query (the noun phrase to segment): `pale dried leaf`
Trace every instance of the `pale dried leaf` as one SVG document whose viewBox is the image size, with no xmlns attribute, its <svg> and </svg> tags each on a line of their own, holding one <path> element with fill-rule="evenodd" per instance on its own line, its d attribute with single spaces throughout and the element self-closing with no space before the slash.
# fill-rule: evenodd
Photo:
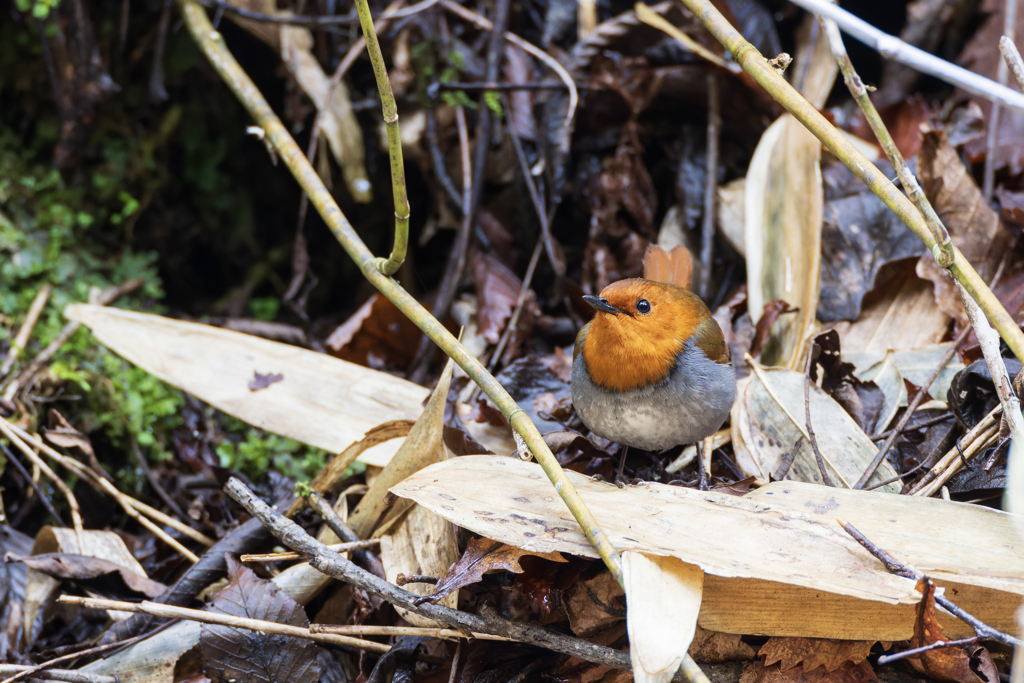
<svg viewBox="0 0 1024 683">
<path fill-rule="evenodd" d="M 669 683 L 688 651 L 693 639 L 702 598 L 704 575 L 700 568 L 671 557 L 665 557 L 633 551 L 622 552 L 623 577 L 627 599 L 627 623 L 634 680 L 640 683 Z"/>
<path fill-rule="evenodd" d="M 140 368 L 227 413 L 263 429 L 333 452 L 342 452 L 376 426 L 392 420 L 416 419 L 428 390 L 396 377 L 303 349 L 215 327 L 101 306 L 77 304 L 65 308 L 65 316 L 89 327 L 100 342 Z M 362 462 L 383 467 L 399 447 L 399 442 L 392 440 L 359 455 Z M 251 392 L 248 387 L 254 371 L 284 374 L 284 379 L 261 391 Z"/>
</svg>

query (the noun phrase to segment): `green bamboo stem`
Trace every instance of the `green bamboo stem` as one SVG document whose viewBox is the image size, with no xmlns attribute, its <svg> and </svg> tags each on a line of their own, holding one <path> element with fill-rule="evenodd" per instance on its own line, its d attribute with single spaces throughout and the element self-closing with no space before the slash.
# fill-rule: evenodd
<svg viewBox="0 0 1024 683">
<path fill-rule="evenodd" d="M 921 213 L 938 246 L 937 250 L 933 250 L 937 264 L 943 268 L 948 268 L 954 261 L 951 238 L 946 228 L 925 195 L 916 177 L 910 170 L 870 98 L 867 89 L 854 68 L 846 50 L 839 28 L 834 21 L 818 16 L 818 20 L 826 34 L 831 49 L 844 78 L 845 83 L 859 106 L 876 138 L 896 172 L 908 196 Z"/>
<path fill-rule="evenodd" d="M 378 87 L 387 135 L 395 211 L 395 230 L 393 251 L 388 259 L 379 258 L 374 261 L 375 267 L 384 275 L 391 276 L 401 267 L 407 255 L 409 220 L 411 211 L 407 194 L 403 155 L 399 128 L 397 107 L 373 23 L 373 19 L 366 0 L 355 0 L 355 6 Z"/>
<path fill-rule="evenodd" d="M 453 335 L 395 281 L 377 268 L 376 260 L 356 233 L 307 159 L 259 91 L 228 50 L 221 35 L 213 28 L 202 6 L 195 0 L 179 0 L 183 16 L 191 34 L 214 68 L 246 108 L 296 179 L 341 245 L 359 267 L 364 277 L 451 357 L 497 406 L 540 464 L 587 537 L 618 582 L 623 583 L 620 557 L 584 503 L 530 419 L 485 367 L 461 345 Z"/>
<path fill-rule="evenodd" d="M 946 247 L 933 233 L 922 214 L 892 183 L 801 95 L 771 67 L 762 55 L 734 29 L 709 0 L 681 0 L 707 29 L 733 56 L 737 63 L 778 102 L 820 140 L 824 147 L 839 159 L 911 229 L 932 252 L 938 262 L 946 261 Z M 946 269 L 979 304 L 989 320 L 1018 358 L 1024 358 L 1024 335 L 999 301 L 955 245 L 949 244 L 952 260 Z"/>
</svg>

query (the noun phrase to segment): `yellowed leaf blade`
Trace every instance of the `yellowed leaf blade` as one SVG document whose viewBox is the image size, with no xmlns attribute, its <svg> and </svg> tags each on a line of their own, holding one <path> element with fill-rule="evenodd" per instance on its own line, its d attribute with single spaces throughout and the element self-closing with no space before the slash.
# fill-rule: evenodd
<svg viewBox="0 0 1024 683">
<path fill-rule="evenodd" d="M 108 348 L 153 375 L 250 424 L 334 452 L 340 452 L 382 422 L 417 418 L 428 390 L 404 380 L 322 354 L 244 334 L 205 325 L 100 306 L 77 304 L 65 308 L 65 316 L 89 327 L 96 338 Z M 364 452 L 359 460 L 384 467 L 401 443 L 395 439 Z M 284 375 L 282 379 L 257 392 L 248 389 L 255 373 Z"/>
<path fill-rule="evenodd" d="M 702 598 L 704 573 L 697 567 L 683 562 L 673 557 L 665 557 L 634 551 L 621 553 L 627 605 L 627 626 L 634 680 L 640 683 L 667 683 L 672 679 L 688 650 L 694 636 Z"/>
<path fill-rule="evenodd" d="M 920 599 L 911 581 L 889 574 L 833 521 L 828 523 L 731 496 L 651 483 L 623 489 L 571 472 L 566 472 L 613 545 L 621 551 L 631 549 L 651 554 L 671 556 L 700 567 L 705 573 L 728 577 L 745 577 L 798 585 L 874 601 L 905 603 Z M 537 464 L 496 456 L 465 456 L 431 466 L 392 487 L 393 493 L 413 500 L 452 521 L 486 537 L 526 549 L 547 552 L 557 551 L 590 557 L 597 555 Z"/>
<path fill-rule="evenodd" d="M 759 478 L 759 483 L 767 483 L 765 476 L 775 473 L 786 456 L 790 454 L 800 438 L 804 440 L 785 476 L 787 480 L 821 482 L 821 475 L 806 426 L 805 378 L 803 374 L 783 368 L 763 368 L 755 363 L 751 382 L 738 400 L 744 402 L 745 414 L 738 415 L 747 422 L 739 425 L 745 446 L 758 466 L 745 473 Z M 810 406 L 812 427 L 830 479 L 836 487 L 851 488 L 877 454 L 877 447 L 837 402 L 812 383 L 808 395 Z M 884 461 L 869 481 L 869 486 L 896 477 L 896 471 Z M 895 482 L 881 488 L 889 492 L 899 492 L 901 485 Z"/>
</svg>

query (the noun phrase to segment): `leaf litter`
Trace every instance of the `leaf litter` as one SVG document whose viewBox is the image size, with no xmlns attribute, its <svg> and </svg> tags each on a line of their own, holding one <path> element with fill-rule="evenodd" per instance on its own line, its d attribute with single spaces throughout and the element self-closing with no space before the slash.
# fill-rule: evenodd
<svg viewBox="0 0 1024 683">
<path fill-rule="evenodd" d="M 745 76 L 717 66 L 725 53 L 686 10 L 662 4 L 649 9 L 696 41 L 696 53 L 626 11 L 597 6 L 599 23 L 587 37 L 576 31 L 574 5 L 553 0 L 545 5 L 516 3 L 509 30 L 535 37 L 585 85 L 574 127 L 562 128 L 566 98 L 531 54 L 510 45 L 497 51 L 514 125 L 500 121 L 474 187 L 470 243 L 447 326 L 465 326 L 465 341 L 536 425 L 627 562 L 627 591 L 613 581 L 537 467 L 505 458 L 517 450 L 506 422 L 493 403 L 430 356 L 423 386 L 410 382 L 423 336 L 392 303 L 343 272 L 326 276 L 311 225 L 295 234 L 292 283 L 308 284 L 303 296 L 254 296 L 264 273 L 235 291 L 242 305 L 287 304 L 269 314 L 303 349 L 224 329 L 264 330 L 237 319 L 205 326 L 171 305 L 172 318 L 77 303 L 63 310 L 115 353 L 190 395 L 169 448 L 130 478 L 111 456 L 126 444 L 150 446 L 146 433 L 79 410 L 63 392 L 86 381 L 58 361 L 0 404 L 24 429 L 37 430 L 40 407 L 51 405 L 46 441 L 85 459 L 93 471 L 217 539 L 244 521 L 217 483 L 270 451 L 257 437 L 228 449 L 216 442 L 223 422 L 233 419 L 335 454 L 309 474 L 311 488 L 330 497 L 338 514 L 361 537 L 377 535 L 386 578 L 417 578 L 407 587 L 464 611 L 500 614 L 629 651 L 639 680 L 671 679 L 686 651 L 703 665 L 742 661 L 728 680 L 862 683 L 880 678 L 879 654 L 970 635 L 970 628 L 934 608 L 933 586 L 891 576 L 834 524 L 841 517 L 933 577 L 941 589 L 996 628 L 1014 631 L 1013 609 L 1024 592 L 1018 541 L 1006 514 L 987 509 L 1009 485 L 1006 436 L 994 425 L 973 445 L 961 441 L 999 405 L 989 372 L 969 336 L 944 368 L 937 367 L 967 320 L 946 276 L 902 223 Z M 729 345 L 740 387 L 729 425 L 714 437 L 709 492 L 697 491 L 695 445 L 659 453 L 631 452 L 626 464 L 637 485 L 620 490 L 607 484 L 625 450 L 586 431 L 572 410 L 572 338 L 591 313 L 579 298 L 642 272 L 650 244 L 674 248 L 662 266 L 713 278 L 708 301 Z M 370 635 L 393 646 L 384 657 L 312 646 L 309 641 L 182 622 L 85 667 L 128 683 L 189 679 L 310 681 L 491 680 L 548 676 L 613 683 L 626 674 L 579 658 L 527 655 L 520 645 L 400 634 Z M 1016 243 L 1024 209 L 1019 114 L 1003 110 L 996 147 L 988 149 L 989 104 L 936 88 L 889 64 L 879 72 L 881 114 L 957 245 L 987 281 L 1013 317 L 1024 308 L 1024 263 Z M 89 528 L 80 533 L 29 521 L 50 491 L 9 464 L 4 470 L 8 518 L 37 538 L 6 530 L 7 573 L 2 602 L 9 629 L 0 649 L 5 661 L 40 660 L 51 647 L 99 636 L 107 625 L 51 609 L 58 590 L 161 600 L 186 563 L 138 521 L 111 517 L 101 495 L 75 485 Z M 398 279 L 429 307 L 447 258 L 451 228 L 461 229 L 462 157 L 455 106 L 464 106 L 472 148 L 478 107 L 502 108 L 498 98 L 451 84 L 483 80 L 487 42 L 471 23 L 425 14 L 380 30 L 401 112 L 415 210 L 427 220 Z M 328 75 L 351 41 L 339 31 L 245 19 L 224 13 L 269 46 L 286 88 L 285 118 L 294 133 L 312 124 L 322 141 L 309 149 L 318 172 L 351 206 L 366 201 L 382 158 L 367 109 L 375 96 L 368 64 L 356 62 L 340 81 Z M 335 625 L 443 627 L 364 591 L 335 584 L 302 561 L 245 568 L 227 558 L 227 586 L 214 594 L 210 609 L 306 627 L 304 604 Z M 842 89 L 831 89 L 836 69 L 813 22 L 751 2 L 729 2 L 721 8 L 769 58 L 796 44 L 790 77 L 818 108 L 870 150 L 875 141 Z M 901 36 L 930 50 L 962 48 L 960 61 L 995 78 L 1003 7 L 991 2 L 970 20 L 916 2 Z M 1009 667 L 998 647 L 973 644 L 930 651 L 901 665 L 938 680 L 990 683 Z M 295 481 L 275 471 L 254 485 L 310 530 L 320 523 L 291 492 Z M 874 493 L 850 490 L 919 390 L 926 399 L 868 482 Z M 882 494 L 915 491 L 930 468 L 967 448 L 960 472 L 945 480 L 946 500 Z M 709 167 L 706 82 L 714 75 L 723 99 L 718 166 Z M 709 261 L 701 231 L 710 181 L 718 184 Z M 527 185 L 534 182 L 553 221 L 547 236 L 533 214 Z M 393 215 L 355 208 L 355 222 L 386 234 Z M 222 569 L 214 568 L 174 600 L 210 594 Z M 984 196 L 981 166 L 990 153 L 995 161 L 994 201 Z M 117 560 L 81 546 L 100 532 Z M 527 157 L 522 174 L 510 136 L 519 136 Z M 250 6 L 269 15 L 302 8 Z M 490 356 L 505 334 L 510 340 L 498 359 Z M 820 486 L 823 466 L 836 488 Z M 526 269 L 533 246 L 543 256 Z M 1020 364 L 1006 352 L 1011 377 Z"/>
</svg>

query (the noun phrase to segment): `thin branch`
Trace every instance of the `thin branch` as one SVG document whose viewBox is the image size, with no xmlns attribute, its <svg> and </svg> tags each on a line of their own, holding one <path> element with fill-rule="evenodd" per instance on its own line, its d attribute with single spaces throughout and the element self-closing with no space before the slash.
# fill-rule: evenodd
<svg viewBox="0 0 1024 683">
<path fill-rule="evenodd" d="M 999 127 L 1001 108 L 998 103 L 993 103 L 989 119 L 986 140 L 986 155 L 983 174 L 983 193 L 986 203 L 991 202 L 994 190 L 994 180 L 996 156 L 999 137 Z M 1004 18 L 1003 37 L 1009 39 L 1012 43 L 1014 39 L 1017 9 L 1017 0 L 1005 0 L 1004 7 Z M 1001 85 L 1006 83 L 1008 73 L 1008 63 L 1004 60 L 1000 60 L 997 69 L 996 81 Z"/>
<path fill-rule="evenodd" d="M 905 425 L 903 429 L 894 428 L 871 436 L 871 441 L 883 441 L 888 438 L 893 434 L 901 434 L 919 430 L 928 427 L 932 426 L 951 419 L 952 413 L 947 411 L 942 414 L 911 424 Z"/>
<path fill-rule="evenodd" d="M 32 674 L 33 679 L 62 681 L 69 683 L 119 683 L 118 677 L 114 676 L 95 674 L 76 670 L 58 669 L 51 669 L 43 671 L 39 671 Z M 34 668 L 28 665 L 6 664 L 0 664 L 0 676 L 9 677 Z"/>
<path fill-rule="evenodd" d="M 906 650 L 890 655 L 882 655 L 878 657 L 878 665 L 884 665 L 907 658 L 917 656 L 933 650 L 964 646 L 977 643 L 979 638 L 975 636 L 957 640 L 937 641 L 928 645 L 923 646 Z"/>
<path fill-rule="evenodd" d="M 384 276 L 393 276 L 404 262 L 407 254 L 410 210 L 406 184 L 402 146 L 399 128 L 397 108 L 384 60 L 375 31 L 374 24 L 367 0 L 355 0 L 355 5 L 380 96 L 388 144 L 395 216 L 394 241 L 392 252 L 387 259 L 377 259 L 373 264 Z"/>
<path fill-rule="evenodd" d="M 76 333 L 82 324 L 78 322 L 69 322 L 61 331 L 56 338 L 35 357 L 8 385 L 2 398 L 10 401 L 18 391 L 27 384 L 70 338 Z M 101 305 L 107 305 L 145 284 L 145 280 L 141 278 L 133 278 L 123 283 L 106 288 L 93 297 L 90 293 L 90 303 Z"/>
<path fill-rule="evenodd" d="M 527 90 L 563 90 L 568 88 L 564 82 L 558 81 L 551 82 L 547 81 L 518 83 L 509 83 L 489 81 L 485 82 L 439 82 L 434 85 L 438 91 L 477 91 L 481 90 L 501 92 Z"/>
<path fill-rule="evenodd" d="M 719 139 L 721 124 L 721 100 L 718 74 L 712 71 L 706 75 L 708 94 L 708 117 L 706 137 L 706 181 L 704 198 L 701 245 L 701 268 L 698 295 L 707 302 L 710 293 L 711 275 L 715 229 L 715 209 L 718 190 L 717 185 L 717 174 L 719 155 Z"/>
<path fill-rule="evenodd" d="M 832 487 L 833 483 L 830 478 L 827 472 L 823 456 L 819 448 L 812 425 L 809 394 L 811 382 L 810 377 L 810 372 L 815 361 L 814 354 L 815 345 L 812 339 L 805 368 L 804 389 L 805 415 L 805 423 L 809 440 L 811 444 L 820 473 L 822 477 L 822 483 L 826 486 Z"/>
<path fill-rule="evenodd" d="M 313 633 L 332 633 L 346 635 L 414 636 L 456 640 L 470 638 L 497 641 L 511 641 L 511 639 L 482 633 L 475 633 L 454 629 L 362 625 L 341 625 L 311 624 L 309 630 Z"/>
<path fill-rule="evenodd" d="M 923 73 L 928 74 L 978 96 L 1014 109 L 1024 112 L 1024 95 L 996 82 L 941 59 L 882 31 L 826 0 L 789 0 L 794 4 L 810 12 L 816 13 L 836 22 L 843 31 L 878 52 L 884 57 L 898 62 Z"/>
<path fill-rule="evenodd" d="M 36 294 L 26 314 L 25 319 L 11 344 L 7 355 L 0 369 L 0 377 L 6 376 L 21 352 L 29 341 L 31 334 L 52 291 L 51 283 L 46 283 Z"/>
<path fill-rule="evenodd" d="M 240 556 L 240 562 L 268 562 L 291 561 L 303 559 L 303 556 L 294 552 L 280 552 L 276 553 L 254 554 L 244 554 Z M 380 538 L 376 538 L 352 542 L 332 544 L 325 546 L 336 552 L 341 553 L 380 546 Z"/>
<path fill-rule="evenodd" d="M 0 418 L 0 432 L 19 450 L 49 479 L 64 496 L 68 503 L 72 519 L 73 527 L 78 535 L 84 530 L 80 512 L 80 508 L 77 499 L 63 480 L 57 476 L 41 457 L 34 451 L 17 435 L 13 426 L 7 421 Z M 79 543 L 81 547 L 81 539 L 79 535 Z"/>
<path fill-rule="evenodd" d="M 4 444 L 0 443 L 0 450 L 4 455 L 7 461 L 14 465 L 15 469 L 25 478 L 49 513 L 60 526 L 66 526 L 66 524 L 53 506 L 49 498 L 36 481 L 25 468 L 20 461 Z"/>
<path fill-rule="evenodd" d="M 239 617 L 201 610 L 168 605 L 147 601 L 137 603 L 102 599 L 98 599 L 64 595 L 59 598 L 58 602 L 88 609 L 125 611 L 148 614 L 164 619 L 183 619 L 203 623 L 288 636 L 382 654 L 391 650 L 389 645 L 332 633 L 314 632 L 311 629 L 269 621 Z"/>
<path fill-rule="evenodd" d="M 900 561 L 889 553 L 877 546 L 852 525 L 838 520 L 843 529 L 877 559 L 882 563 L 886 570 L 895 575 L 902 576 L 917 581 L 928 578 L 925 574 L 914 567 Z M 952 614 L 972 627 L 979 638 L 995 640 L 1010 646 L 1018 646 L 1024 644 L 1020 639 L 991 627 L 953 603 L 944 596 L 935 594 L 935 602 Z"/>
<path fill-rule="evenodd" d="M 274 510 L 261 500 L 236 478 L 232 478 L 225 486 L 225 492 L 256 518 L 260 519 L 272 534 L 284 545 L 308 557 L 310 565 L 327 575 L 365 590 L 395 605 L 455 628 L 502 636 L 622 670 L 631 670 L 628 654 L 529 624 L 521 623 L 500 617 L 487 618 L 429 603 L 419 604 L 417 596 L 363 570 L 317 541 L 296 524 Z"/>
<path fill-rule="evenodd" d="M 336 238 L 360 269 L 364 277 L 425 333 L 480 386 L 523 440 L 542 467 L 560 496 L 617 581 L 622 584 L 621 559 L 553 455 L 529 417 L 501 385 L 461 343 L 413 297 L 392 279 L 381 274 L 373 263 L 374 256 L 364 244 L 285 127 L 225 45 L 223 38 L 212 26 L 204 10 L 195 0 L 179 0 L 185 23 L 200 49 L 208 58 L 210 63 L 247 109 L 306 193 Z"/>
<path fill-rule="evenodd" d="M 42 677 L 36 675 L 61 663 L 87 656 L 98 654 L 129 645 L 149 635 L 139 636 L 113 643 L 96 646 L 83 650 L 79 650 L 54 658 L 32 667 L 24 668 L 3 680 L 2 683 L 11 683 L 33 677 Z"/>
<path fill-rule="evenodd" d="M 302 498 L 309 507 L 319 514 L 330 529 L 340 540 L 352 545 L 358 545 L 362 540 L 353 530 L 349 528 L 330 504 L 325 500 L 321 494 L 315 491 L 311 491 Z M 353 548 L 354 554 L 365 567 L 378 576 L 382 577 L 386 575 L 381 561 L 375 556 L 366 550 L 367 545 L 359 548 Z"/>
<path fill-rule="evenodd" d="M 933 466 L 907 494 L 917 496 L 931 496 L 958 471 L 965 460 L 969 460 L 982 451 L 999 435 L 999 417 L 1003 411 L 1001 403 L 981 420 L 949 450 L 941 460 Z"/>
</svg>

